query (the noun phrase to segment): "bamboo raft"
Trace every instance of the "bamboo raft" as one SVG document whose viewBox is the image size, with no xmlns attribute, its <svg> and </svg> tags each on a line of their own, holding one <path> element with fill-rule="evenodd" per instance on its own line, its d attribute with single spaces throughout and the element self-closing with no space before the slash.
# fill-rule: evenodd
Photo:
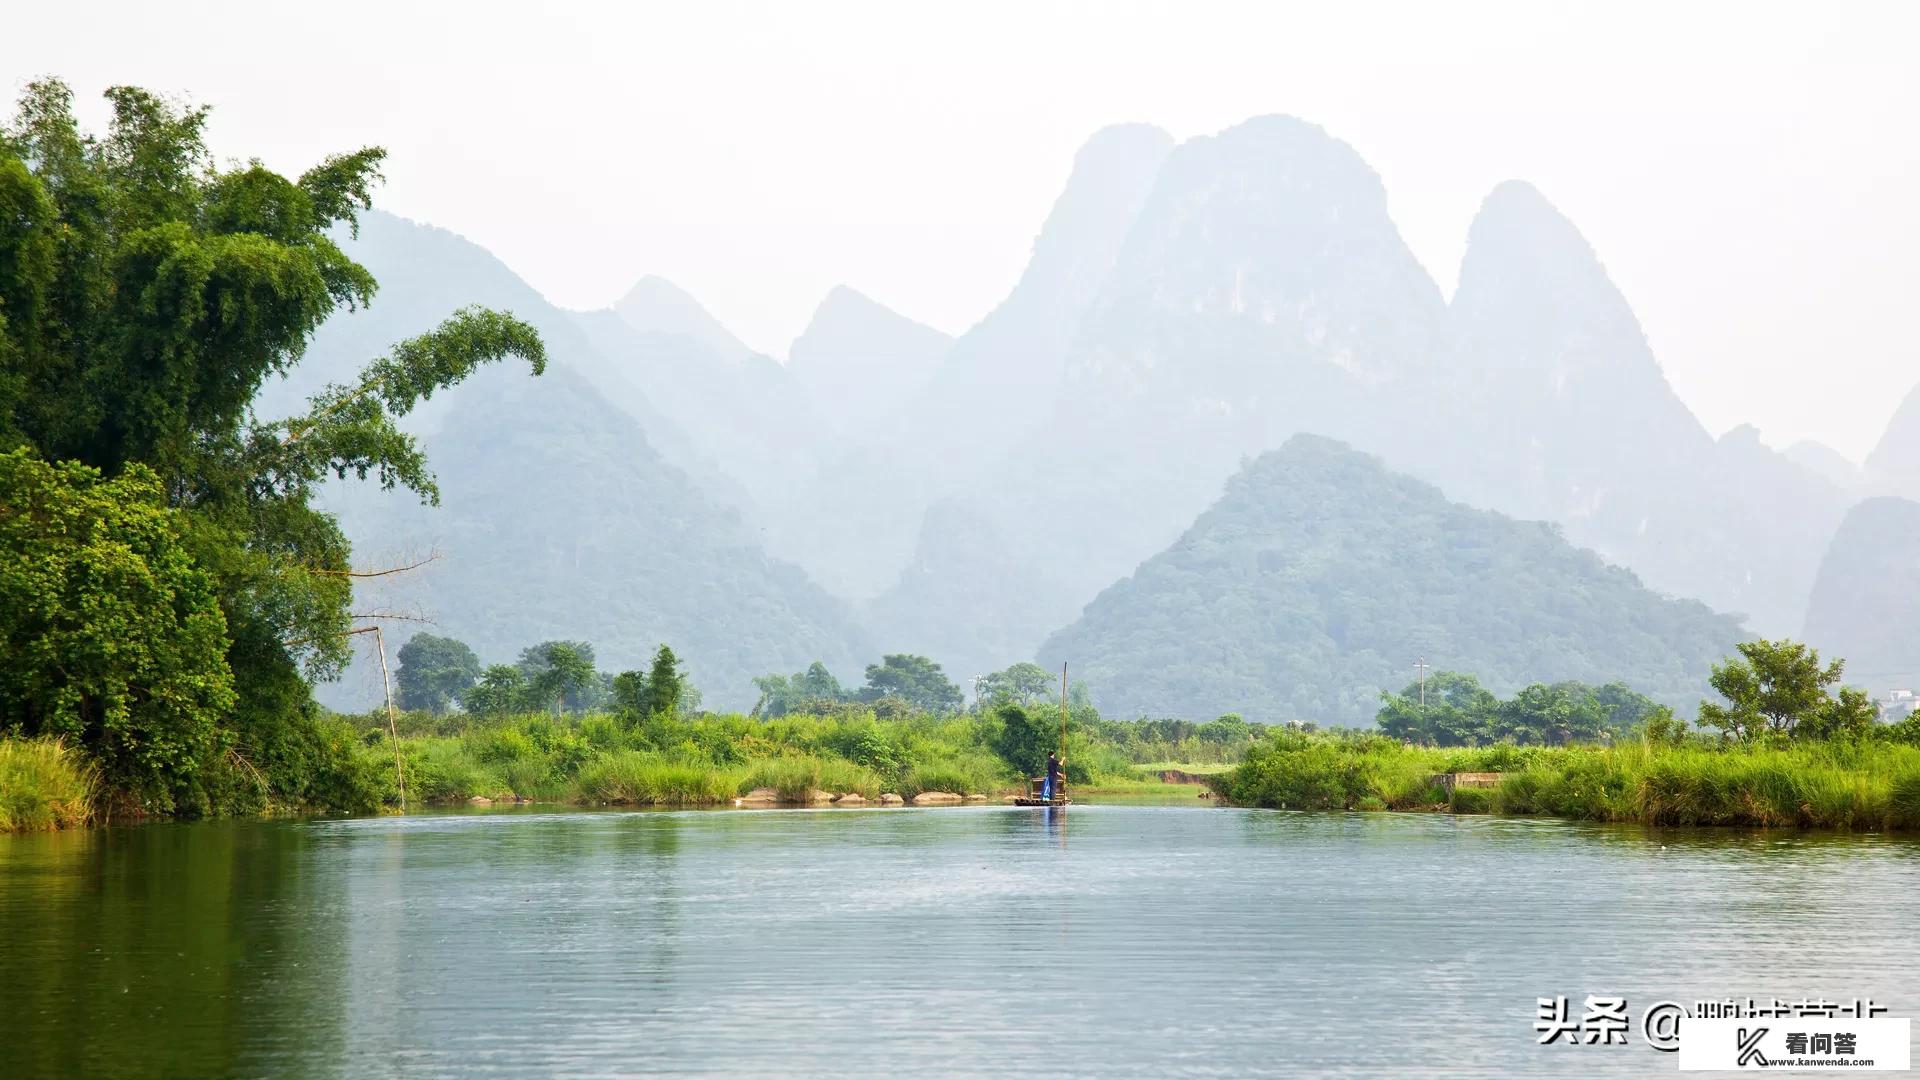
<svg viewBox="0 0 1920 1080">
<path fill-rule="evenodd" d="M 1065 792 L 1066 783 L 1063 776 L 1060 785 L 1060 792 L 1052 798 L 1047 798 L 1043 793 L 1045 789 L 1045 776 L 1029 778 L 1029 789 L 1026 795 L 1016 796 L 1013 801 L 1013 805 L 1025 807 L 1064 807 L 1070 804 Z"/>
</svg>

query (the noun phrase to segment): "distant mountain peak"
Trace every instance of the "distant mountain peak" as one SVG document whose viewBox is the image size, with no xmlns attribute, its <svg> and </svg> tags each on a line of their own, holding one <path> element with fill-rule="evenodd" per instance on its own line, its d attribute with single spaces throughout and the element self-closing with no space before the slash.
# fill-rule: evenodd
<svg viewBox="0 0 1920 1080">
<path fill-rule="evenodd" d="M 953 342 L 951 336 L 902 315 L 848 285 L 838 284 L 829 290 L 815 310 L 806 328 L 789 354 L 807 351 L 802 342 L 836 338 L 848 335 L 870 337 L 878 335 L 918 338 L 923 349 L 942 351 Z"/>
<path fill-rule="evenodd" d="M 1920 385 L 1917 385 L 1905 398 L 1891 419 L 1881 439 L 1866 461 L 1866 470 L 1877 485 L 1914 496 L 1920 496 Z"/>
<path fill-rule="evenodd" d="M 872 423 L 878 417 L 898 412 L 923 386 L 954 341 L 950 336 L 899 314 L 850 287 L 837 284 L 823 299 L 803 333 L 789 349 L 789 370 L 813 398 L 823 418 L 837 429 L 850 430 Z"/>
<path fill-rule="evenodd" d="M 1486 195 L 1469 229 L 1467 252 L 1461 270 L 1463 292 L 1468 289 L 1467 279 L 1485 270 L 1518 267 L 1550 275 L 1556 284 L 1578 284 L 1625 309 L 1626 301 L 1613 286 L 1595 250 L 1577 227 L 1532 184 L 1521 180 L 1505 180 Z"/>
<path fill-rule="evenodd" d="M 639 280 L 613 308 L 621 319 L 640 332 L 684 336 L 697 342 L 715 355 L 730 362 L 741 362 L 753 352 L 721 324 L 690 294 L 675 284 L 657 275 L 647 275 Z"/>
</svg>

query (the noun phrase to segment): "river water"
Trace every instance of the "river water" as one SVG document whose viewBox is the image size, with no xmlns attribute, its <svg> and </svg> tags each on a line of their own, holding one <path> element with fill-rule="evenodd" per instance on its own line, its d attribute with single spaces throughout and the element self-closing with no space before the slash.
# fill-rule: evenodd
<svg viewBox="0 0 1920 1080">
<path fill-rule="evenodd" d="M 1908 1017 L 1920 1007 L 1920 843 L 1885 838 L 1672 831 L 1431 815 L 1289 813 L 1176 807 L 1084 806 L 1063 813 L 1012 809 L 468 813 L 370 819 L 153 825 L 0 839 L 0 1074 L 11 1076 L 947 1075 L 1635 1075 L 1676 1070 L 1637 1030 L 1641 1010 L 1658 999 L 1869 997 Z M 1536 999 L 1565 994 L 1577 1019 L 1587 994 L 1624 996 L 1635 1024 L 1626 1046 L 1535 1044 Z"/>
</svg>

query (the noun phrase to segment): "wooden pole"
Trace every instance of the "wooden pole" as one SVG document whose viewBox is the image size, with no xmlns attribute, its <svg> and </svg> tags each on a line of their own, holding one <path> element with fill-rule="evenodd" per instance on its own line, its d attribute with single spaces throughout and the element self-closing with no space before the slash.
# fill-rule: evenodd
<svg viewBox="0 0 1920 1080">
<path fill-rule="evenodd" d="M 391 684 L 383 635 L 379 627 L 375 625 L 372 629 L 376 640 L 382 671 L 390 739 L 394 748 L 396 779 L 402 813 L 407 810 L 407 797 L 400 744 L 398 738 Z"/>
<path fill-rule="evenodd" d="M 1061 681 L 1061 725 L 1060 729 L 1061 791 L 1056 793 L 1064 803 L 1066 782 L 1065 765 L 1067 758 L 1068 706 L 1068 682 L 1067 665 L 1063 662 Z"/>
</svg>

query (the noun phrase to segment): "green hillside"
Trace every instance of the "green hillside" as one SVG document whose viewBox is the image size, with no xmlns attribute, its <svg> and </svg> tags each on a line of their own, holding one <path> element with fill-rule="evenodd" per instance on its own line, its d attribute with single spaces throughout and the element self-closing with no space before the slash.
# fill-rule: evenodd
<svg viewBox="0 0 1920 1080">
<path fill-rule="evenodd" d="M 1255 720 L 1358 724 L 1372 719 L 1381 688 L 1405 686 L 1422 656 L 1434 669 L 1473 672 L 1502 694 L 1531 682 L 1573 679 L 1601 683 L 1619 679 L 1661 700 L 1690 709 L 1705 692 L 1709 666 L 1744 636 L 1737 622 L 1696 602 L 1669 599 L 1644 588 L 1635 576 L 1569 544 L 1554 527 L 1453 504 L 1434 486 L 1391 472 L 1378 460 L 1325 437 L 1301 435 L 1244 466 L 1217 501 L 1172 545 L 1096 597 L 1078 621 L 1053 635 L 1040 650 L 1043 663 L 1068 662 L 1088 681 L 1103 712 L 1200 717 L 1235 711 Z"/>
</svg>

